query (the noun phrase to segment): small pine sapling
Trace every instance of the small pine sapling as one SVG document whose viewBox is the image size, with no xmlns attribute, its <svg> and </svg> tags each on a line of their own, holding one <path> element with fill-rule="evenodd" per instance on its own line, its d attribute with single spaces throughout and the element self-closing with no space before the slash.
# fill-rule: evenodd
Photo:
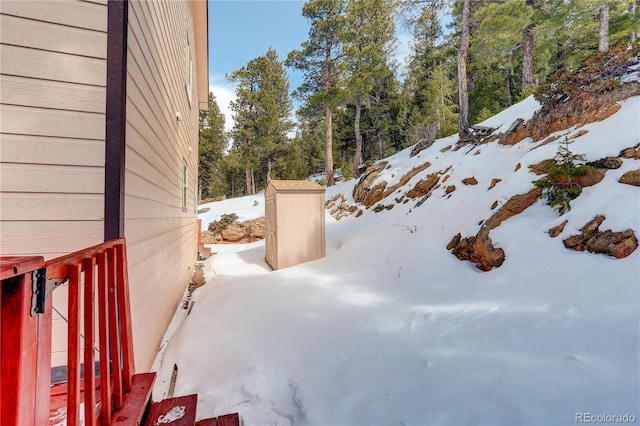
<svg viewBox="0 0 640 426">
<path fill-rule="evenodd" d="M 543 162 L 549 167 L 547 178 L 533 182 L 535 186 L 544 189 L 540 198 L 545 199 L 548 205 L 557 210 L 560 216 L 571 209 L 570 201 L 576 198 L 581 194 L 582 190 L 581 186 L 573 179 L 577 176 L 586 174 L 596 169 L 585 164 L 586 158 L 584 154 L 574 154 L 569 147 L 570 141 L 565 137 L 564 142 L 560 143 L 554 159 Z"/>
</svg>

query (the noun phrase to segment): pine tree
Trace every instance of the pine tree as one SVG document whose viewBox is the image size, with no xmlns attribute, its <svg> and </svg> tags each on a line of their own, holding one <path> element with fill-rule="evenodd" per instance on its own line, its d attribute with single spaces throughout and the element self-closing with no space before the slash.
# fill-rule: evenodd
<svg viewBox="0 0 640 426">
<path fill-rule="evenodd" d="M 277 52 L 270 48 L 265 55 L 251 60 L 247 65 L 233 72 L 227 79 L 237 83 L 236 100 L 231 103 L 231 107 L 235 114 L 235 123 L 232 131 L 233 149 L 238 152 L 245 170 L 245 194 L 254 194 L 257 186 L 265 185 L 271 174 L 275 160 L 286 152 L 283 148 L 288 142 L 288 132 L 294 127 L 290 118 L 292 103 L 288 93 L 289 85 L 283 65 L 277 58 Z M 256 184 L 256 171 L 259 175 L 258 179 L 260 183 Z"/>
<path fill-rule="evenodd" d="M 384 74 L 389 67 L 392 52 L 395 47 L 395 26 L 394 19 L 399 3 L 395 0 L 379 0 L 375 2 L 363 0 L 350 0 L 347 4 L 347 29 L 344 40 L 345 69 L 348 76 L 346 83 L 348 96 L 355 106 L 354 125 L 354 132 L 356 143 L 352 169 L 355 176 L 359 176 L 359 170 L 362 159 L 363 140 L 360 125 L 363 107 L 368 107 L 372 104 L 370 96 L 375 92 L 374 84 L 384 80 Z"/>
<path fill-rule="evenodd" d="M 200 112 L 200 119 L 199 126 L 200 130 L 199 143 L 199 166 L 198 183 L 201 199 L 220 196 L 227 192 L 225 170 L 223 159 L 227 146 L 228 140 L 224 130 L 225 120 L 224 116 L 220 111 L 215 97 L 213 93 L 209 93 L 209 110 Z"/>
<path fill-rule="evenodd" d="M 560 143 L 554 159 L 545 162 L 549 168 L 547 178 L 533 182 L 535 186 L 543 189 L 541 197 L 546 200 L 549 205 L 558 211 L 560 216 L 571 209 L 570 201 L 578 197 L 582 193 L 582 188 L 572 179 L 577 176 L 585 174 L 595 169 L 593 167 L 585 165 L 585 155 L 581 154 L 575 154 L 571 151 L 569 146 L 571 142 L 566 137 L 564 142 Z"/>
<path fill-rule="evenodd" d="M 340 69 L 341 53 L 345 21 L 345 0 L 311 0 L 304 4 L 302 14 L 311 22 L 311 27 L 308 40 L 303 43 L 300 50 L 295 50 L 289 53 L 286 64 L 305 73 L 303 85 L 294 91 L 310 107 L 324 109 L 325 157 L 325 172 L 328 186 L 334 185 L 333 148 L 333 117 L 335 109 L 340 103 L 341 98 L 340 87 Z"/>
</svg>

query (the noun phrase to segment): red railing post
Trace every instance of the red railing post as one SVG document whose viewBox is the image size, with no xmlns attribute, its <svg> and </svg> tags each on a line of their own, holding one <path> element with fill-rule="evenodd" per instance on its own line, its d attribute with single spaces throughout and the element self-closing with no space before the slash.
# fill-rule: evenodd
<svg viewBox="0 0 640 426">
<path fill-rule="evenodd" d="M 68 339 L 67 364 L 68 368 L 67 372 L 68 376 L 67 417 L 67 425 L 75 426 L 80 424 L 80 362 L 80 273 L 80 265 L 75 264 L 68 267 L 69 280 L 68 291 Z"/>
<path fill-rule="evenodd" d="M 31 315 L 31 308 L 33 292 L 32 271 L 41 268 L 44 263 L 43 257 L 7 257 L 0 259 L 0 399 L 0 424 L 14 425 L 31 424 L 42 424 L 43 415 L 48 418 L 50 367 L 50 346 L 48 355 L 44 351 L 47 347 L 39 347 L 39 337 L 51 328 L 51 316 Z M 44 363 L 49 365 L 38 365 L 39 361 Z"/>
<path fill-rule="evenodd" d="M 95 388 L 95 356 L 94 352 L 95 348 L 95 329 L 94 324 L 95 308 L 95 274 L 94 268 L 95 262 L 93 257 L 84 259 L 84 333 L 85 337 L 84 344 L 84 400 L 85 426 L 96 426 L 96 420 L 95 409 L 96 405 Z"/>
<path fill-rule="evenodd" d="M 128 267 L 125 241 L 123 239 L 122 242 L 116 246 L 118 267 L 117 266 L 118 276 L 118 286 L 117 290 L 118 294 L 119 322 L 121 334 L 123 363 L 123 384 L 125 392 L 129 392 L 131 388 L 132 379 L 135 369 L 133 349 L 133 343 L 130 304 L 128 274 Z"/>
<path fill-rule="evenodd" d="M 62 282 L 68 279 L 68 335 L 66 401 L 66 425 L 77 426 L 84 413 L 85 425 L 96 426 L 98 408 L 101 425 L 110 425 L 113 411 L 122 407 L 124 394 L 132 390 L 134 366 L 125 239 L 120 238 L 45 262 L 42 257 L 21 258 L 15 257 L 0 258 L 0 425 L 49 425 L 50 405 L 52 295 L 48 294 Z M 100 381 L 100 404 L 96 402 L 95 350 L 96 310 L 98 314 Z M 34 301 L 38 311 L 44 305 L 44 314 L 35 314 Z M 32 283 L 35 270 L 38 270 L 37 286 Z M 81 402 L 85 403 L 84 412 L 79 411 Z M 81 378 L 81 363 L 84 363 L 84 374 Z M 81 356 L 82 341 L 85 349 Z"/>
<path fill-rule="evenodd" d="M 98 276 L 98 300 L 99 322 L 100 370 L 101 396 L 101 424 L 106 425 L 111 424 L 112 396 L 110 380 L 109 332 L 109 328 L 108 309 L 107 305 L 108 301 L 107 269 L 106 252 L 97 252 Z"/>
<path fill-rule="evenodd" d="M 113 384 L 113 411 L 122 408 L 123 395 L 122 382 L 122 374 L 120 353 L 121 343 L 118 324 L 118 310 L 116 282 L 116 267 L 117 265 L 115 257 L 116 250 L 110 247 L 107 251 L 108 273 L 108 303 L 110 343 L 111 365 L 111 377 Z"/>
</svg>

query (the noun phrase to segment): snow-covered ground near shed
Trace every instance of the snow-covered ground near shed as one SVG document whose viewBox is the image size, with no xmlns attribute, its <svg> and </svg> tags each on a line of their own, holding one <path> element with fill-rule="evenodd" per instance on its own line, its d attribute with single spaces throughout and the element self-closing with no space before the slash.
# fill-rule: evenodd
<svg viewBox="0 0 640 426">
<path fill-rule="evenodd" d="M 360 217 L 350 216 L 337 221 L 326 212 L 327 258 L 276 271 L 266 266 L 264 241 L 246 245 L 211 246 L 217 254 L 203 264 L 208 284 L 194 291 L 192 311 L 178 310 L 153 369 L 160 373 L 153 393 L 156 401 L 166 394 L 174 363 L 179 368 L 174 395 L 199 394 L 198 419 L 238 411 L 244 425 L 573 425 L 580 414 L 640 417 L 640 250 L 623 259 L 565 249 L 562 241 L 600 213 L 607 217 L 600 229 L 631 230 L 640 236 L 640 188 L 617 182 L 622 173 L 640 168 L 640 160 L 625 159 L 620 169 L 607 171 L 602 183 L 586 188 L 563 217 L 540 201 L 490 232 L 494 245 L 505 250 L 507 258 L 501 267 L 485 273 L 453 256 L 445 247 L 456 233 L 475 236 L 480 222 L 492 216 L 491 205 L 530 190 L 536 177 L 526 166 L 554 156 L 560 140 L 541 147 L 529 139 L 508 147 L 494 142 L 472 149 L 440 151 L 456 142 L 454 137 L 437 140 L 432 147 L 410 159 L 408 149 L 388 158 L 389 164 L 379 179 L 392 185 L 416 165 L 429 161 L 432 165 L 388 198 L 396 198 L 428 174 L 451 168 L 446 183 L 418 208 L 414 201 L 375 214 L 370 208 Z M 617 154 L 640 143 L 640 96 L 621 102 L 622 108 L 610 118 L 582 127 L 589 132 L 577 138 L 570 148 L 590 161 Z M 244 220 L 264 215 L 263 195 L 205 204 L 211 210 L 201 215 L 203 229 L 222 214 L 235 212 Z M 530 98 L 481 124 L 506 130 L 516 118 L 528 119 L 540 105 Z M 352 203 L 353 180 L 327 189 L 327 200 L 340 192 Z M 568 223 L 560 237 L 551 238 L 547 231 L 567 219 Z M 479 184 L 466 187 L 460 180 L 474 176 Z M 447 196 L 445 185 L 456 185 L 456 190 Z M 493 178 L 503 180 L 488 191 Z M 573 134 L 572 129 L 557 134 Z"/>
</svg>

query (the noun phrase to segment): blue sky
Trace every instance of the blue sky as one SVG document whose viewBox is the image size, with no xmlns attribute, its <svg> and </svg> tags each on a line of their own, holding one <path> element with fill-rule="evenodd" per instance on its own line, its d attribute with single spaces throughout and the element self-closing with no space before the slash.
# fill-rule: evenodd
<svg viewBox="0 0 640 426">
<path fill-rule="evenodd" d="M 271 45 L 278 53 L 280 60 L 284 60 L 291 50 L 300 48 L 301 43 L 308 39 L 309 23 L 302 15 L 302 8 L 305 2 L 298 0 L 209 0 L 209 56 L 210 90 L 216 96 L 217 102 L 226 119 L 225 127 L 229 130 L 233 125 L 229 102 L 235 98 L 235 88 L 224 76 L 247 64 L 250 60 L 266 53 Z M 400 47 L 395 58 L 402 63 L 409 51 L 409 37 L 405 34 L 399 34 Z M 300 85 L 303 78 L 301 73 L 287 68 L 291 91 Z"/>
<path fill-rule="evenodd" d="M 209 0 L 209 59 L 210 89 L 216 97 L 220 108 L 225 115 L 227 128 L 231 128 L 231 115 L 227 104 L 234 98 L 235 88 L 224 76 L 245 65 L 252 59 L 264 54 L 270 46 L 277 50 L 280 59 L 284 60 L 291 50 L 300 48 L 300 44 L 308 38 L 309 25 L 306 19 L 302 17 L 302 8 L 305 1 L 275 0 Z M 288 71 L 292 91 L 302 82 L 302 76 L 299 72 Z"/>
</svg>

